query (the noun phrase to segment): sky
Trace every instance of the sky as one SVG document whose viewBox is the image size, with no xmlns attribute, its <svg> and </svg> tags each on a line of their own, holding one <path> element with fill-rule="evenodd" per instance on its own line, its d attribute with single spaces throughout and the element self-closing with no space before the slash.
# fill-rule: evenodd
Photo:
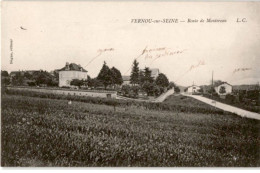
<svg viewBox="0 0 260 173">
<path fill-rule="evenodd" d="M 43 2 L 37 2 L 2 2 L 2 43 L 1 66 L 2 70 L 12 71 L 23 70 L 37 70 L 41 69 L 49 71 L 64 67 L 66 62 L 79 64 L 86 69 L 91 77 L 96 77 L 105 60 L 109 67 L 115 67 L 121 71 L 122 75 L 130 75 L 130 69 L 133 62 L 136 57 L 141 69 L 145 67 L 157 68 L 171 80 L 182 86 L 197 85 L 208 85 L 212 77 L 212 71 L 214 71 L 214 79 L 225 81 L 233 85 L 240 84 L 255 84 L 260 81 L 260 18 L 258 14 L 260 7 L 260 2 L 238 2 L 234 3 L 228 2 L 185 2 L 99 2 L 65 2 L 53 2 L 49 1 Z M 155 20 L 172 19 L 178 19 L 178 23 L 132 23 L 132 19 L 151 19 Z M 209 19 L 207 18 L 224 20 L 228 21 L 211 23 L 204 22 L 188 23 L 188 19 L 193 20 Z M 244 17 L 246 22 L 236 22 L 238 17 L 241 21 Z"/>
</svg>

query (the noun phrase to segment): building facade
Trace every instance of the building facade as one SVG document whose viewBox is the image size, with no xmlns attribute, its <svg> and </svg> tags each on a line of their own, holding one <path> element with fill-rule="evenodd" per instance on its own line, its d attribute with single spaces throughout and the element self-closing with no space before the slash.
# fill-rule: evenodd
<svg viewBox="0 0 260 173">
<path fill-rule="evenodd" d="M 222 95 L 226 95 L 232 93 L 232 85 L 228 84 L 227 82 L 223 82 L 223 83 L 217 86 L 214 87 L 216 88 L 214 88 L 217 94 L 221 96 Z"/>
<path fill-rule="evenodd" d="M 201 87 L 200 87 L 196 85 L 193 85 L 186 88 L 186 93 L 191 94 L 197 94 L 201 93 Z"/>
<path fill-rule="evenodd" d="M 122 85 L 130 85 L 130 76 L 122 76 L 123 81 Z"/>
<path fill-rule="evenodd" d="M 71 86 L 70 83 L 73 79 L 86 80 L 87 78 L 87 71 L 79 65 L 78 65 L 74 63 L 68 64 L 70 63 L 66 63 L 65 67 L 59 70 L 59 87 L 69 87 Z"/>
<path fill-rule="evenodd" d="M 159 76 L 159 72 L 160 73 L 158 68 L 154 68 L 150 69 L 151 71 L 151 76 L 155 79 Z"/>
</svg>

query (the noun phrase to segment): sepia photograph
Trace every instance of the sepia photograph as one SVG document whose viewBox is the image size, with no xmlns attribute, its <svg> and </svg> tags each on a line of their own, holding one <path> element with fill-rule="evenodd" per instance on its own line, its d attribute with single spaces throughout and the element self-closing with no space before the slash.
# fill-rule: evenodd
<svg viewBox="0 0 260 173">
<path fill-rule="evenodd" d="M 192 167 L 260 167 L 260 14 L 260 2 L 181 2 L 159 1 L 123 1 L 1 1 L 1 167 L 140 167 L 179 167 L 183 168 Z"/>
</svg>

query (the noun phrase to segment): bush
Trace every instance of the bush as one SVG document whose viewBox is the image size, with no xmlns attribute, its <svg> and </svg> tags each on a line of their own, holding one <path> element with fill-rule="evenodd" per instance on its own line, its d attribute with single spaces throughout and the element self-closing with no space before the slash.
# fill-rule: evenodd
<svg viewBox="0 0 260 173">
<path fill-rule="evenodd" d="M 36 83 L 34 82 L 27 82 L 28 86 L 36 86 Z"/>
<path fill-rule="evenodd" d="M 235 96 L 230 94 L 227 94 L 226 97 L 226 101 L 232 104 L 233 103 L 235 102 Z"/>
</svg>

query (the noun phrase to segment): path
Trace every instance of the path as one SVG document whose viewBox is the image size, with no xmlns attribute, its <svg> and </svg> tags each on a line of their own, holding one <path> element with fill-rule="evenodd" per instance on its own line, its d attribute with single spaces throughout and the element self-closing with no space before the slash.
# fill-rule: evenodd
<svg viewBox="0 0 260 173">
<path fill-rule="evenodd" d="M 174 89 L 171 89 L 166 92 L 162 94 L 158 97 L 154 99 L 147 100 L 135 99 L 121 96 L 117 96 L 117 99 L 130 100 L 138 101 L 153 102 L 163 102 L 166 98 L 174 93 Z"/>
<path fill-rule="evenodd" d="M 199 95 L 193 95 L 183 94 L 182 92 L 182 95 L 188 96 L 196 99 L 213 106 L 223 110 L 226 111 L 234 113 L 240 116 L 254 119 L 260 120 L 260 114 L 254 112 L 246 111 L 248 110 L 243 110 L 243 109 L 232 106 L 219 102 L 215 101 L 216 100 L 209 99 Z"/>
<path fill-rule="evenodd" d="M 173 94 L 174 94 L 174 89 L 171 89 L 166 92 L 162 94 L 153 101 L 154 102 L 162 102 L 169 96 Z"/>
</svg>

